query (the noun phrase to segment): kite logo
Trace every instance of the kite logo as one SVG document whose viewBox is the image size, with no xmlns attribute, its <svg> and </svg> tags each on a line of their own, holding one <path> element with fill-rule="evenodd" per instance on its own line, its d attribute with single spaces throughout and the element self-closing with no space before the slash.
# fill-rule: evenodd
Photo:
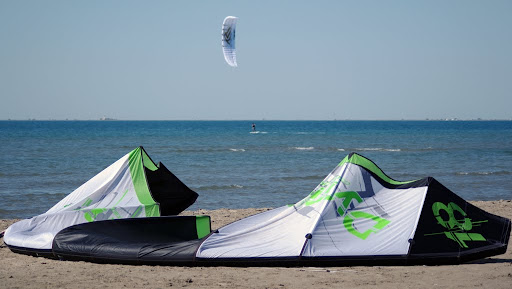
<svg viewBox="0 0 512 289">
<path fill-rule="evenodd" d="M 343 224 L 349 233 L 365 241 L 369 237 L 371 233 L 377 233 L 382 229 L 389 225 L 390 221 L 384 218 L 369 213 L 364 211 L 359 211 L 349 208 L 363 202 L 363 200 L 357 192 L 353 191 L 338 192 L 331 196 L 331 192 L 339 181 L 345 182 L 338 177 L 330 181 L 322 182 L 317 190 L 313 191 L 305 202 L 306 207 L 321 201 L 326 200 L 330 201 L 336 199 L 344 199 L 340 205 L 336 210 L 339 216 L 343 217 Z M 359 219 L 366 219 L 374 221 L 375 223 L 372 227 L 363 232 L 358 231 L 354 225 L 354 223 Z"/>
<path fill-rule="evenodd" d="M 224 39 L 228 45 L 231 45 L 231 32 L 232 28 L 230 27 L 226 30 L 225 30 L 223 34 L 224 38 Z"/>
<path fill-rule="evenodd" d="M 472 241 L 487 241 L 480 233 L 468 233 L 474 226 L 478 226 L 482 223 L 487 222 L 487 220 L 483 221 L 473 222 L 467 216 L 466 212 L 461 209 L 456 203 L 451 202 L 446 205 L 440 202 L 437 202 L 432 205 L 432 209 L 434 216 L 439 224 L 449 230 L 441 233 L 425 234 L 425 236 L 430 235 L 444 234 L 448 238 L 456 242 L 462 248 L 466 248 L 470 247 L 465 242 Z M 458 212 L 463 218 L 462 220 L 458 220 L 455 216 L 455 212 Z M 444 211 L 445 212 L 444 216 L 448 216 L 447 221 L 440 213 Z"/>
<path fill-rule="evenodd" d="M 135 210 L 124 207 L 117 207 L 124 198 L 128 192 L 128 188 L 123 194 L 119 200 L 112 206 L 110 206 L 110 203 L 105 207 L 100 208 L 96 207 L 103 199 L 95 201 L 91 198 L 87 198 L 84 203 L 80 206 L 74 209 L 76 211 L 81 211 L 84 213 L 84 217 L 87 222 L 92 222 L 100 220 L 116 219 L 127 218 L 134 218 L 139 216 L 142 212 L 142 206 L 136 206 Z M 114 192 L 114 198 L 118 193 Z"/>
<path fill-rule="evenodd" d="M 381 217 L 362 211 L 356 211 L 348 210 L 354 199 L 358 204 L 363 202 L 363 200 L 357 192 L 353 191 L 348 191 L 344 192 L 337 193 L 334 195 L 338 198 L 343 198 L 343 203 L 336 209 L 340 216 L 344 216 L 343 223 L 344 227 L 353 235 L 363 240 L 365 240 L 369 237 L 371 233 L 378 233 L 382 229 L 389 225 L 390 221 Z M 375 221 L 375 224 L 370 228 L 363 232 L 358 231 L 354 226 L 354 222 L 358 219 L 367 219 Z"/>
<path fill-rule="evenodd" d="M 340 179 L 340 177 L 337 177 L 330 181 L 324 181 L 319 184 L 318 188 L 311 193 L 305 203 L 306 206 L 309 206 L 321 201 L 326 200 L 330 200 L 334 199 L 329 194 L 331 191 L 336 185 Z"/>
</svg>

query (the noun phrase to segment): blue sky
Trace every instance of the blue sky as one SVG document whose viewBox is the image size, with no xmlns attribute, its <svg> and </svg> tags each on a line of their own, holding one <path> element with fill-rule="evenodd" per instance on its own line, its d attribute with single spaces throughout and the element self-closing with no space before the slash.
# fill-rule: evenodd
<svg viewBox="0 0 512 289">
<path fill-rule="evenodd" d="M 103 116 L 121 119 L 148 120 L 178 120 L 343 119 L 390 119 L 461 118 L 512 119 L 512 1 L 184 1 L 0 1 L 0 119 L 98 119 Z M 228 15 L 239 16 L 237 31 L 237 68 L 228 67 L 223 58 L 220 41 L 222 20 Z"/>
</svg>

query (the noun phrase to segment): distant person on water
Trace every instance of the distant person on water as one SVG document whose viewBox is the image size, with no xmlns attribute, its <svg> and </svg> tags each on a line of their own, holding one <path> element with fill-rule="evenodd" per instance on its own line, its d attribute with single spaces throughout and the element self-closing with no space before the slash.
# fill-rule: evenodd
<svg viewBox="0 0 512 289">
<path fill-rule="evenodd" d="M 256 131 L 256 127 L 254 123 L 252 123 L 252 131 Z"/>
</svg>

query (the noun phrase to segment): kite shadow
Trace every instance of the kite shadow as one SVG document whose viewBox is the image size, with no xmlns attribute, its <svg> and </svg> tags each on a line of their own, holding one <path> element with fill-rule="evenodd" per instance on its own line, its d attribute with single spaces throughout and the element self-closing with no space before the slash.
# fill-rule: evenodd
<svg viewBox="0 0 512 289">
<path fill-rule="evenodd" d="M 512 264 L 512 259 L 506 258 L 485 258 L 487 259 L 476 260 L 465 263 L 468 264 L 485 264 L 502 263 L 508 263 Z"/>
</svg>

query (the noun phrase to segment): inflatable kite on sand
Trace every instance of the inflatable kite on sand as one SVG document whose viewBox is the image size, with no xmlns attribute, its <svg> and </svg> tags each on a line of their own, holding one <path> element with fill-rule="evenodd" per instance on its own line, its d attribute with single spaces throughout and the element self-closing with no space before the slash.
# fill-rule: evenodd
<svg viewBox="0 0 512 289">
<path fill-rule="evenodd" d="M 455 264 L 505 253 L 507 248 L 511 227 L 510 220 L 485 212 L 462 199 L 431 177 L 405 182 L 393 180 L 371 161 L 363 156 L 353 153 L 344 158 L 328 176 L 307 196 L 295 204 L 284 206 L 237 221 L 211 233 L 209 216 L 163 216 L 177 214 L 195 201 L 196 195 L 161 165 L 155 166 L 142 148 L 137 148 L 57 204 L 45 214 L 13 224 L 5 233 L 5 243 L 15 252 L 35 255 L 39 254 L 64 260 L 83 260 L 107 263 L 183 265 L 193 266 L 216 265 L 245 266 L 295 266 L 328 264 L 333 266 L 354 265 L 401 264 Z"/>
<path fill-rule="evenodd" d="M 52 247 L 55 235 L 66 228 L 77 224 L 95 222 L 105 220 L 165 216 L 178 214 L 194 203 L 198 195 L 186 186 L 161 163 L 155 164 L 142 147 L 135 149 L 105 169 L 71 193 L 43 214 L 11 225 L 5 232 L 4 241 L 12 250 L 36 254 L 52 254 Z"/>
</svg>

